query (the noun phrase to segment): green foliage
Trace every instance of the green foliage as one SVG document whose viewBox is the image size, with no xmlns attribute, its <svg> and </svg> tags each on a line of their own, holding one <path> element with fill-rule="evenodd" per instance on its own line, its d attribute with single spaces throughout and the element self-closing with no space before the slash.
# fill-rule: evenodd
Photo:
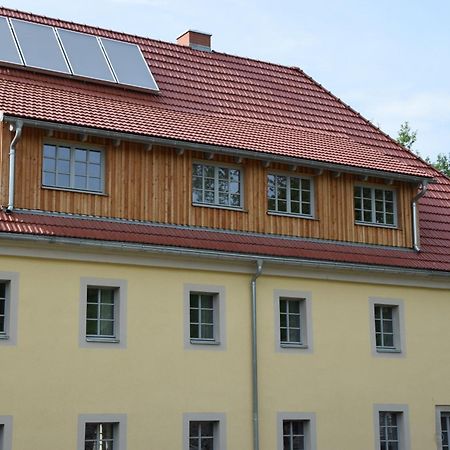
<svg viewBox="0 0 450 450">
<path fill-rule="evenodd" d="M 417 138 L 417 130 L 413 131 L 410 126 L 408 121 L 405 121 L 405 122 L 401 124 L 400 129 L 398 133 L 397 140 L 397 142 L 405 147 L 410 150 L 412 150 L 412 145 L 416 142 Z M 416 153 L 418 154 L 417 150 Z"/>
<path fill-rule="evenodd" d="M 446 154 L 442 153 L 439 153 L 436 160 L 433 164 L 434 167 L 446 175 L 450 177 L 450 153 Z"/>
<path fill-rule="evenodd" d="M 419 157 L 420 155 L 418 150 L 411 148 L 417 139 L 417 130 L 413 131 L 410 126 L 408 121 L 405 121 L 400 127 L 397 138 L 397 142 L 402 145 L 408 149 L 414 151 Z M 438 153 L 436 161 L 432 161 L 428 156 L 424 158 L 425 161 L 433 166 L 444 174 L 450 177 L 450 153 Z"/>
</svg>

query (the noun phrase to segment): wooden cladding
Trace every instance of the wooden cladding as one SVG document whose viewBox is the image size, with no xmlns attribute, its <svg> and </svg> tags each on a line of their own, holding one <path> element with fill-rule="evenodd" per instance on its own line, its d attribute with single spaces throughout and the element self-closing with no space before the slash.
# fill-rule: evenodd
<svg viewBox="0 0 450 450">
<path fill-rule="evenodd" d="M 15 208 L 41 210 L 203 227 L 362 243 L 404 247 L 412 247 L 411 214 L 411 201 L 416 191 L 414 186 L 404 183 L 395 183 L 389 187 L 396 191 L 397 200 L 398 226 L 394 228 L 365 225 L 354 225 L 353 190 L 355 184 L 365 184 L 356 175 L 347 174 L 337 177 L 326 170 L 320 175 L 311 170 L 299 167 L 293 172 L 287 165 L 273 164 L 266 169 L 260 161 L 246 159 L 240 164 L 235 163 L 233 158 L 222 155 L 215 155 L 213 160 L 240 166 L 243 176 L 244 209 L 240 211 L 212 207 L 191 205 L 192 161 L 205 160 L 203 152 L 185 152 L 177 156 L 176 149 L 153 145 L 149 152 L 143 144 L 123 142 L 117 147 L 110 139 L 90 138 L 81 145 L 87 146 L 91 144 L 104 148 L 105 160 L 105 190 L 103 194 L 94 194 L 55 189 L 42 187 L 42 149 L 45 142 L 80 142 L 79 136 L 56 132 L 50 139 L 43 130 L 26 128 L 17 146 Z M 273 171 L 279 171 L 297 175 L 309 175 L 313 181 L 315 202 L 313 218 L 303 218 L 269 214 L 267 210 L 267 174 Z M 0 187 L 1 203 L 6 205 L 8 188 L 8 156 L 11 133 L 4 125 L 2 136 Z M 384 185 L 383 180 L 369 179 L 366 183 Z"/>
</svg>

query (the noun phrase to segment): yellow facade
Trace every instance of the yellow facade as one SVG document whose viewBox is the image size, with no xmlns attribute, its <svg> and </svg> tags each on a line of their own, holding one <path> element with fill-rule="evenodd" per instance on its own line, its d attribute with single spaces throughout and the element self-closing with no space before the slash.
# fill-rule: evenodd
<svg viewBox="0 0 450 450">
<path fill-rule="evenodd" d="M 14 250 L 11 246 L 0 259 L 0 271 L 19 273 L 19 294 L 17 314 L 17 345 L 1 347 L 0 415 L 13 415 L 13 450 L 56 450 L 77 448 L 77 421 L 80 414 L 127 414 L 127 449 L 182 449 L 183 414 L 205 412 L 226 414 L 226 449 L 252 449 L 251 340 L 250 281 L 254 267 L 251 262 L 237 263 L 234 267 L 219 261 L 169 259 L 163 264 L 153 256 L 130 256 L 126 263 L 116 255 L 77 254 L 80 260 L 63 260 L 62 254 L 42 248 Z M 388 281 L 380 275 L 360 272 L 343 273 L 338 277 L 335 272 L 267 264 L 257 282 L 260 425 L 260 450 L 277 450 L 277 412 L 307 412 L 316 414 L 317 450 L 366 450 L 375 448 L 374 404 L 408 404 L 411 450 L 427 450 L 436 448 L 435 406 L 450 404 L 450 329 L 447 322 L 450 315 L 449 288 L 437 282 L 404 276 Z M 80 321 L 80 280 L 85 277 L 127 280 L 127 344 L 125 349 L 109 343 L 101 348 L 84 348 L 79 345 Z M 183 289 L 185 284 L 212 285 L 225 287 L 226 347 L 222 350 L 208 348 L 186 349 L 184 345 Z M 275 343 L 274 290 L 310 292 L 312 313 L 312 351 L 303 353 L 277 353 Z M 405 355 L 393 358 L 372 356 L 370 336 L 369 297 L 404 300 Z"/>
</svg>

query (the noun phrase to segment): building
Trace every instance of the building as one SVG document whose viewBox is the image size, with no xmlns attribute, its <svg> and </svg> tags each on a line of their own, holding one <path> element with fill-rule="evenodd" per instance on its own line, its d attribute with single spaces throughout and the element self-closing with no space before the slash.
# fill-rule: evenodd
<svg viewBox="0 0 450 450">
<path fill-rule="evenodd" d="M 209 35 L 189 31 L 172 44 L 0 8 L 0 204 L 0 450 L 137 450 L 142 449 L 287 450 L 448 450 L 450 421 L 450 249 L 450 180 L 398 144 L 298 69 L 212 52 Z"/>
</svg>

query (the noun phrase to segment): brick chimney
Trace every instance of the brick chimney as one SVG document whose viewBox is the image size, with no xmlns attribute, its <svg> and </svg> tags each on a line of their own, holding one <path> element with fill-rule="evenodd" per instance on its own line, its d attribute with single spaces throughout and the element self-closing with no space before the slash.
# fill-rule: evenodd
<svg viewBox="0 0 450 450">
<path fill-rule="evenodd" d="M 188 30 L 177 38 L 177 44 L 184 46 L 187 46 L 193 49 L 205 51 L 211 51 L 211 34 L 200 32 L 201 31 Z"/>
</svg>

